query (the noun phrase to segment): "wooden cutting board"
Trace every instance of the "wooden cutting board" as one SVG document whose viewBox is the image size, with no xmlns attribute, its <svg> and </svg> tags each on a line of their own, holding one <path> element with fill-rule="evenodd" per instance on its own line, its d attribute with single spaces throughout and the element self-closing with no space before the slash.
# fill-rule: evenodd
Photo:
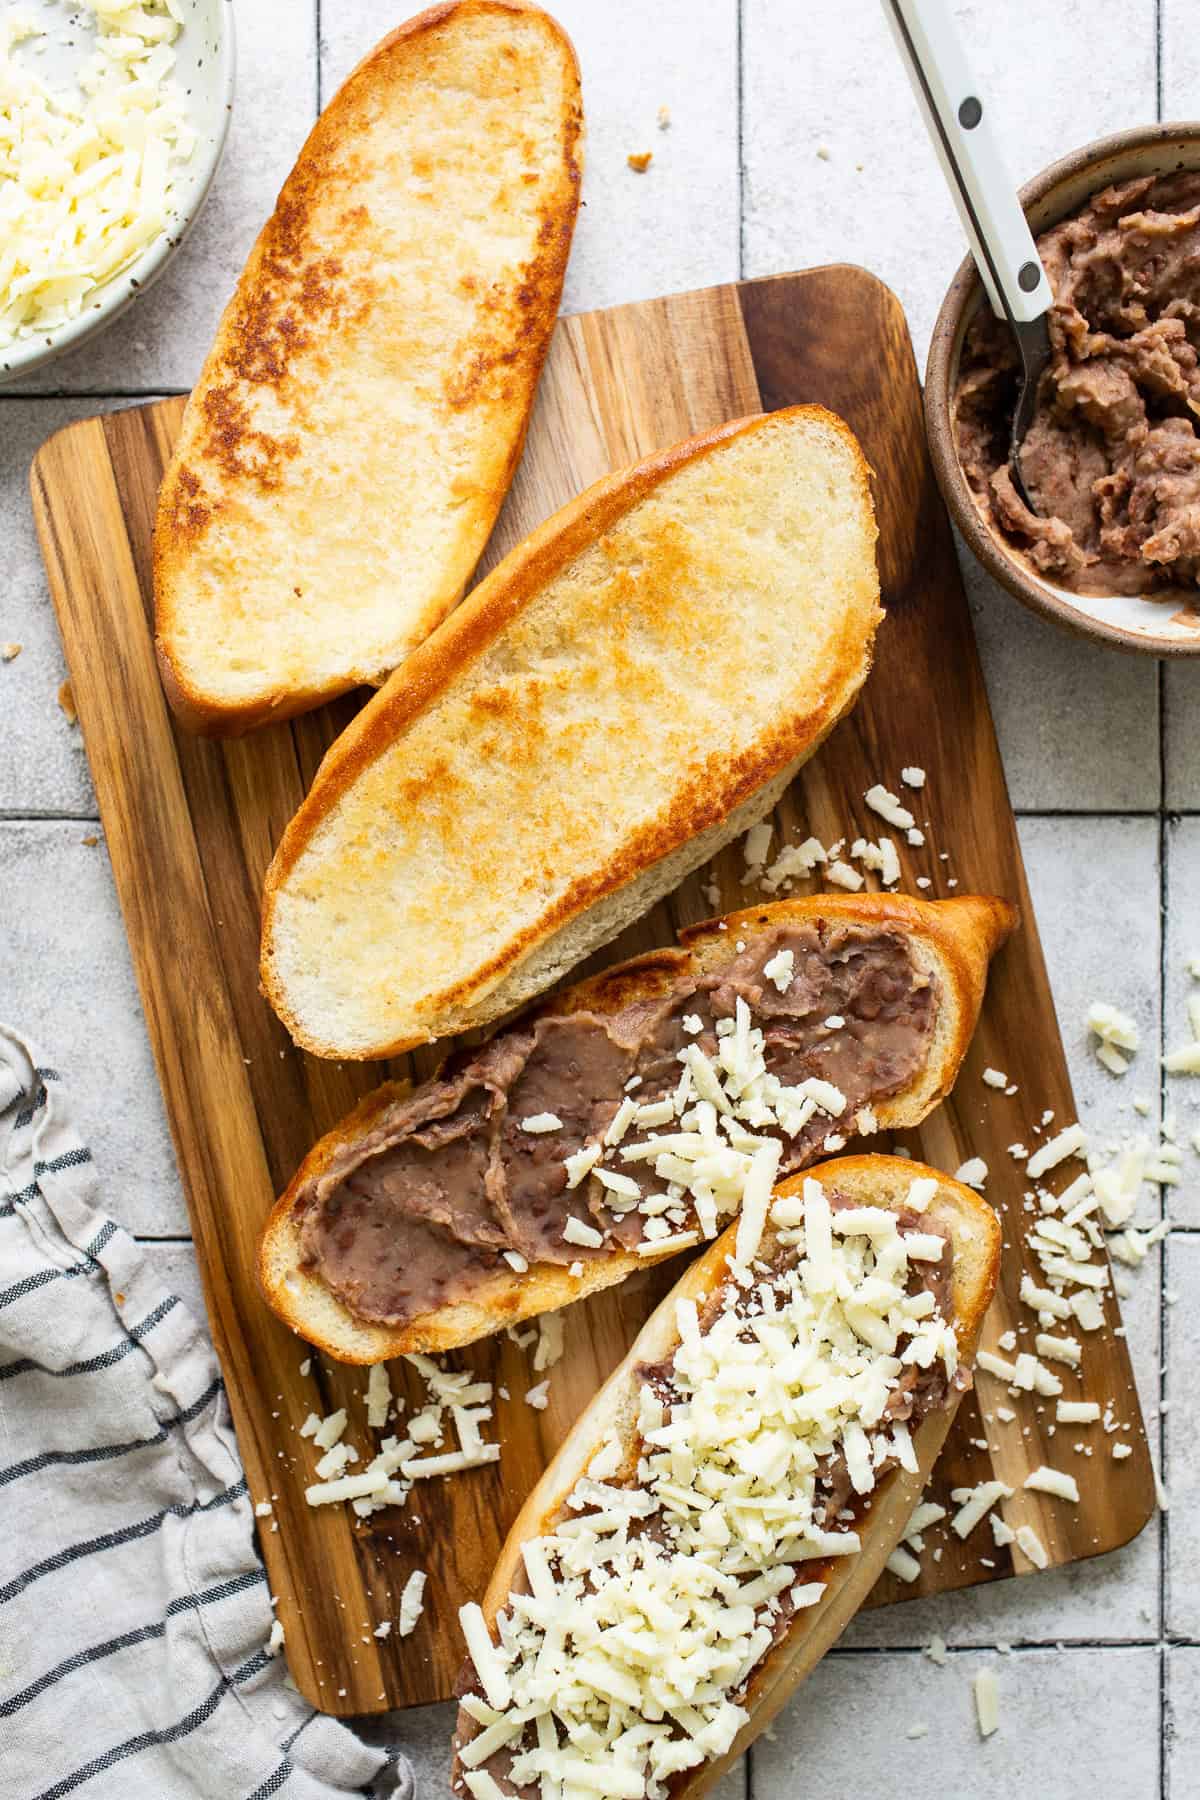
<svg viewBox="0 0 1200 1800">
<path fill-rule="evenodd" d="M 35 513 L 190 1211 L 209 1312 L 253 1497 L 273 1501 L 261 1538 L 296 1683 L 323 1710 L 348 1715 L 446 1697 L 460 1661 L 457 1606 L 481 1593 L 503 1535 L 538 1473 L 680 1266 L 666 1265 L 566 1311 L 566 1356 L 551 1373 L 548 1410 L 533 1411 L 522 1397 L 536 1380 L 527 1351 L 502 1338 L 458 1358 L 509 1392 L 497 1405 L 500 1465 L 418 1488 L 407 1511 L 357 1526 L 342 1508 L 309 1509 L 302 1495 L 315 1458 L 297 1430 L 309 1411 L 349 1407 L 352 1439 L 367 1446 L 362 1374 L 318 1362 L 303 1376 L 304 1349 L 263 1307 L 253 1276 L 257 1229 L 312 1141 L 382 1077 L 381 1066 L 324 1063 L 297 1052 L 257 991 L 258 907 L 263 871 L 322 754 L 363 696 L 234 743 L 205 742 L 175 730 L 157 679 L 151 637 L 150 541 L 155 494 L 184 406 L 174 399 L 70 425 L 43 446 L 32 469 Z M 779 842 L 879 834 L 861 796 L 877 780 L 897 790 L 903 765 L 922 765 L 929 783 L 913 802 L 928 845 L 902 851 L 906 890 L 924 875 L 929 897 L 989 890 L 1019 903 L 1025 927 L 996 962 L 980 1027 L 954 1097 L 907 1140 L 915 1153 L 952 1172 L 971 1153 L 989 1163 L 988 1197 L 1006 1214 L 1008 1255 L 987 1342 L 1018 1322 L 1023 1179 L 1005 1146 L 1033 1141 L 1044 1108 L 1074 1118 L 1067 1072 L 951 535 L 927 463 L 917 378 L 904 317 L 895 298 L 862 269 L 831 267 L 564 319 L 553 343 L 522 463 L 484 566 L 601 473 L 727 418 L 800 401 L 823 401 L 851 423 L 874 470 L 886 619 L 865 695 L 776 809 Z M 1089 1337 L 1080 1393 L 1107 1401 L 1135 1424 L 1133 1457 L 1114 1465 L 1099 1426 L 1070 1430 L 1096 1450 L 1087 1462 L 1044 1431 L 1054 1412 L 1024 1405 L 1013 1424 L 980 1418 L 1008 1398 L 988 1376 L 963 1406 L 934 1482 L 934 1498 L 997 1474 L 1018 1490 L 1009 1519 L 1034 1524 L 1056 1566 L 1123 1544 L 1153 1511 L 1153 1481 L 1126 1349 L 1109 1331 Z M 986 1525 L 965 1542 L 932 1533 L 918 1584 L 882 1583 L 875 1603 L 1030 1571 L 1020 1552 L 996 1549 Z M 735 845 L 594 961 L 609 961 L 673 939 L 676 926 L 711 914 L 702 888 L 715 877 L 725 909 L 753 902 Z M 428 1571 L 426 1614 L 410 1639 L 375 1639 L 414 1567 Z M 1080 1470 L 1080 1507 L 1019 1491 L 1023 1475 L 1044 1460 Z M 1019 1091 L 1008 1097 L 981 1083 L 986 1065 L 1005 1070 Z M 438 1060 L 432 1049 L 388 1068 L 425 1076 Z M 392 1379 L 415 1394 L 408 1369 L 399 1366 Z"/>
</svg>

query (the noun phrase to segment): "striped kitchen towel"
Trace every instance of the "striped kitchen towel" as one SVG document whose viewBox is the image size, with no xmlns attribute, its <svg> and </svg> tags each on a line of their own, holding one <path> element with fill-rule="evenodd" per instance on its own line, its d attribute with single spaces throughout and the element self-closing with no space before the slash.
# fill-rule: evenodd
<svg viewBox="0 0 1200 1800">
<path fill-rule="evenodd" d="M 255 1550 L 253 1517 L 217 1366 L 207 1336 L 177 1299 L 162 1292 L 133 1240 L 102 1211 L 90 1155 L 71 1130 L 61 1080 L 11 1032 L 0 1026 L 0 1791 L 7 1800 L 56 1800 L 75 1793 L 90 1800 L 328 1800 L 343 1794 L 412 1793 L 411 1774 L 333 1720 L 316 1714 L 286 1681 L 284 1661 L 268 1646 L 273 1617 L 266 1577 Z"/>
</svg>

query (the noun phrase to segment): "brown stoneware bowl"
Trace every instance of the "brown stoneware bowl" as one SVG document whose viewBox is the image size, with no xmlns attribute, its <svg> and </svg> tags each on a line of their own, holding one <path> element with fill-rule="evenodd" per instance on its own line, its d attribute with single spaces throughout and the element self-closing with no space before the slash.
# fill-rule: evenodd
<svg viewBox="0 0 1200 1800">
<path fill-rule="evenodd" d="M 934 471 L 952 519 L 977 559 L 1015 597 L 1036 612 L 1088 638 L 1127 650 L 1159 656 L 1200 655 L 1200 597 L 1175 590 L 1149 596 L 1095 596 L 1075 594 L 1042 575 L 1025 556 L 982 519 L 958 458 L 954 429 L 954 396 L 963 337 L 978 306 L 987 303 L 972 260 L 968 256 L 952 281 L 934 327 L 927 366 L 924 401 L 928 439 Z M 1200 169 L 1200 123 L 1166 123 L 1125 131 L 1099 140 L 1053 163 L 1021 189 L 1021 199 L 1035 237 L 1083 206 L 1092 194 L 1112 184 L 1138 176 Z"/>
</svg>

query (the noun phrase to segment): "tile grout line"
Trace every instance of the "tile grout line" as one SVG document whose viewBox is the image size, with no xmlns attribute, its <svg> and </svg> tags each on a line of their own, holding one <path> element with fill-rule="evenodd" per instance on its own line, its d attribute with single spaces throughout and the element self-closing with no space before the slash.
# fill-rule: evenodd
<svg viewBox="0 0 1200 1800">
<path fill-rule="evenodd" d="M 735 67 L 737 135 L 738 280 L 744 279 L 746 259 L 744 128 L 744 50 L 743 43 L 745 0 L 737 0 L 735 27 Z M 752 1743 L 747 1749 L 744 1761 L 743 1800 L 755 1800 L 755 1747 Z"/>
<path fill-rule="evenodd" d="M 744 112 L 744 49 L 743 45 L 745 0 L 738 0 L 736 13 L 735 34 L 737 141 L 738 248 L 738 279 L 745 279 L 745 250 L 746 234 L 745 205 Z"/>
<path fill-rule="evenodd" d="M 99 813 L 57 812 L 25 812 L 13 809 L 0 808 L 0 824 L 103 824 Z"/>
<path fill-rule="evenodd" d="M 151 401 L 171 397 L 184 397 L 190 392 L 190 388 L 159 385 L 147 388 L 122 388 L 25 390 L 17 388 L 6 388 L 0 392 L 0 402 L 50 402 L 65 403 L 81 401 L 123 400 Z"/>
<path fill-rule="evenodd" d="M 1022 807 L 1013 807 L 1014 817 L 1019 821 L 1057 820 L 1086 822 L 1109 820 L 1139 820 L 1174 821 L 1200 818 L 1200 807 L 1171 808 L 1169 812 L 1162 808 L 1085 809 Z M 100 814 L 15 807 L 0 807 L 0 823 L 96 821 Z M 117 396 L 93 396 L 93 398 L 112 398 Z"/>
<path fill-rule="evenodd" d="M 1160 1135 L 1167 1102 L 1167 1077 L 1162 1065 L 1166 1036 L 1169 875 L 1169 830 L 1167 816 L 1167 713 L 1165 664 L 1159 659 L 1156 671 L 1159 779 L 1159 918 L 1160 940 L 1159 975 L 1160 1004 L 1159 1037 Z M 1167 1646 L 1168 1570 L 1170 1524 L 1168 1514 L 1158 1511 L 1158 1579 L 1159 1693 L 1158 1780 L 1160 1800 L 1168 1800 L 1170 1787 L 1167 1740 L 1169 1713 L 1169 1666 Z M 1167 1355 L 1169 1243 L 1164 1242 L 1159 1260 L 1158 1401 L 1157 1441 L 1160 1478 L 1165 1489 L 1168 1474 L 1167 1453 L 1170 1415 L 1163 1410 L 1167 1389 Z M 1164 0 L 1154 0 L 1156 120 L 1163 121 L 1164 71 L 1163 44 Z M 1170 1191 L 1160 1186 L 1160 1220 L 1168 1213 Z"/>
</svg>

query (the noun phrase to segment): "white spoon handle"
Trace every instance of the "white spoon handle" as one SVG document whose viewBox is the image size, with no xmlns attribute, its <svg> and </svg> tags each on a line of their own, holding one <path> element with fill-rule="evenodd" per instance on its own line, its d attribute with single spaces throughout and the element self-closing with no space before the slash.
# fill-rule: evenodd
<svg viewBox="0 0 1200 1800">
<path fill-rule="evenodd" d="M 906 65 L 926 123 L 961 216 L 979 272 L 995 313 L 1015 323 L 1031 321 L 1049 309 L 1053 296 L 1013 184 L 1003 162 L 985 96 L 972 75 L 945 0 L 884 0 L 884 9 Z"/>
</svg>

